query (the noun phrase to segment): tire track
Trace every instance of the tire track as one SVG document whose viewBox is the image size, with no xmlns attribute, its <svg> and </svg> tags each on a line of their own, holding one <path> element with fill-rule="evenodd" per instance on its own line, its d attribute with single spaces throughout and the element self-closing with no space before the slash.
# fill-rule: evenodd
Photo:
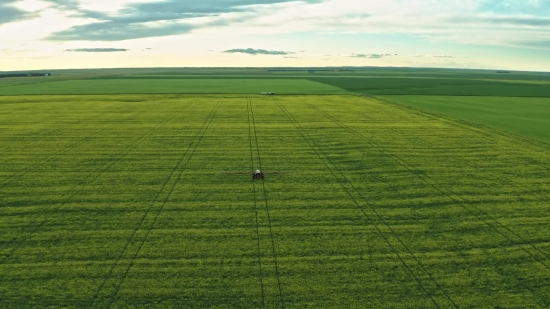
<svg viewBox="0 0 550 309">
<path fill-rule="evenodd" d="M 398 109 L 425 117 L 429 117 L 435 119 L 444 120 L 452 125 L 475 133 L 483 136 L 487 136 L 491 137 L 498 136 L 504 137 L 513 142 L 521 141 L 523 143 L 528 146 L 536 146 L 542 149 L 542 153 L 550 153 L 550 144 L 523 136 L 519 135 L 492 127 L 467 121 L 462 119 L 454 118 L 434 112 L 430 112 L 412 107 L 413 106 L 404 106 L 393 101 L 378 96 L 368 97 L 369 98 L 378 100 Z M 550 171 L 550 165 L 521 156 L 515 156 L 523 161 L 537 166 L 547 171 Z"/>
<path fill-rule="evenodd" d="M 186 105 L 178 112 L 173 114 L 167 119 L 145 134 L 134 141 L 111 158 L 117 158 L 106 165 L 101 167 L 89 176 L 79 188 L 71 193 L 66 194 L 67 198 L 65 198 L 63 202 L 57 203 L 60 205 L 54 208 L 50 207 L 44 211 L 46 216 L 43 220 L 39 220 L 42 214 L 39 212 L 36 219 L 30 222 L 29 227 L 34 227 L 31 231 L 24 236 L 23 239 L 18 240 L 14 240 L 11 242 L 16 242 L 16 246 L 13 247 L 2 260 L 0 264 L 4 263 L 11 258 L 16 251 L 31 237 L 45 225 L 50 218 L 54 215 L 65 205 L 92 183 L 117 163 L 133 149 L 137 147 L 162 127 L 182 112 L 188 107 L 194 103 L 194 101 Z M 78 186 L 73 187 L 77 188 Z"/>
<path fill-rule="evenodd" d="M 262 189 L 263 193 L 264 201 L 268 222 L 269 232 L 270 234 L 271 246 L 276 275 L 279 294 L 279 297 L 281 308 L 285 308 L 283 295 L 282 288 L 280 280 L 280 274 L 277 260 L 277 256 L 276 252 L 271 219 L 269 206 L 268 204 L 267 193 L 264 180 L 262 178 Z M 254 138 L 258 160 L 260 170 L 262 170 L 262 164 L 256 126 L 252 103 L 249 98 L 250 116 L 251 121 L 252 119 L 252 130 L 254 134 Z"/>
<path fill-rule="evenodd" d="M 49 162 L 54 158 L 65 152 L 69 149 L 73 148 L 82 143 L 101 135 L 105 132 L 109 131 L 130 121 L 154 109 L 154 105 L 152 107 L 143 111 L 137 113 L 113 125 L 103 129 L 90 136 L 87 136 L 67 145 L 58 151 L 54 153 L 47 156 L 47 157 L 37 161 L 26 167 L 22 170 L 14 173 L 6 178 L 0 185 L 0 189 L 4 188 L 11 183 L 14 178 L 18 177 L 23 176 L 32 171 L 35 171 L 35 167 L 40 166 L 47 162 Z M 96 115 L 79 121 L 71 125 L 73 126 L 77 126 L 86 121 L 95 119 L 99 116 Z M 65 128 L 61 129 L 53 130 L 43 134 L 38 135 L 43 136 L 50 135 L 55 132 L 65 130 Z"/>
<path fill-rule="evenodd" d="M 461 207 L 470 214 L 478 219 L 513 245 L 517 246 L 534 260 L 546 269 L 550 270 L 550 266 L 545 262 L 550 258 L 547 254 L 497 220 L 487 212 L 482 210 L 478 207 L 466 201 L 461 197 L 446 191 L 443 186 L 427 176 L 421 174 L 411 165 L 403 159 L 387 150 L 382 146 L 370 139 L 350 128 L 346 125 L 340 122 L 332 116 L 317 109 L 317 112 L 321 114 L 335 123 L 343 129 L 355 135 L 372 147 L 406 169 L 426 184 L 445 196 L 455 204 Z M 529 251 L 525 246 L 533 249 Z"/>
<path fill-rule="evenodd" d="M 491 170 L 488 170 L 472 161 L 463 156 L 456 155 L 455 152 L 447 152 L 446 155 L 447 158 L 453 158 L 455 162 L 459 162 L 461 167 L 465 165 L 479 170 L 484 169 L 484 173 L 493 176 L 492 180 L 498 184 L 504 185 L 508 185 L 517 189 L 526 195 L 536 196 L 542 199 L 540 201 L 548 202 L 548 195 L 537 191 L 533 191 L 532 188 L 526 186 L 519 183 L 505 174 L 499 174 Z M 405 136 L 410 142 L 413 139 L 419 143 L 429 147 L 428 141 L 424 139 L 418 137 L 414 137 L 410 138 Z M 431 179 L 431 176 L 425 175 L 427 178 Z M 391 128 L 392 131 L 397 133 L 395 130 Z"/>
<path fill-rule="evenodd" d="M 530 188 L 525 186 L 502 174 L 498 174 L 494 172 L 489 170 L 485 170 L 483 174 L 488 174 L 493 176 L 497 183 L 505 185 L 509 185 L 517 189 L 527 195 L 537 196 L 542 198 L 542 201 L 548 201 L 548 196 L 542 193 L 538 192 L 533 192 Z M 476 169 L 483 169 L 484 167 L 476 164 L 472 161 L 462 156 L 456 155 L 456 151 L 445 152 L 445 158 L 453 158 L 455 162 L 461 162 L 460 166 L 464 166 L 465 164 Z M 418 144 L 420 143 L 429 148 L 430 144 L 426 140 L 419 137 L 411 137 L 403 134 L 397 131 L 393 128 L 389 126 L 389 130 L 390 130 L 400 136 L 403 136 L 405 139 L 410 141 L 414 144 Z M 336 118 L 331 116 L 329 118 L 329 114 L 315 106 L 309 103 L 303 102 L 312 109 L 315 110 L 331 120 L 331 121 L 335 122 Z M 346 126 L 346 130 L 347 130 L 355 135 L 359 134 L 356 131 Z M 435 182 L 437 182 L 430 177 L 431 176 L 425 175 L 425 177 L 430 179 Z M 418 142 L 419 143 L 413 142 L 413 140 Z M 503 180 L 507 181 L 506 184 Z"/>
<path fill-rule="evenodd" d="M 252 178 L 252 183 L 254 204 L 255 216 L 256 230 L 257 242 L 258 256 L 258 260 L 260 276 L 260 280 L 262 303 L 262 308 L 265 308 L 265 293 L 263 279 L 263 274 L 261 258 L 261 250 L 260 243 L 259 226 L 258 211 L 256 191 L 255 180 L 256 179 Z M 255 171 L 254 170 L 253 145 L 252 142 L 252 128 L 250 111 L 251 109 L 251 101 L 249 97 L 247 97 L 247 108 L 248 122 L 249 144 L 251 164 L 251 172 Z"/>
<path fill-rule="evenodd" d="M 427 270 L 424 266 L 408 247 L 399 237 L 392 227 L 382 217 L 346 176 L 335 164 L 331 163 L 329 157 L 286 108 L 276 98 L 272 98 L 293 125 L 299 132 L 302 137 L 341 186 L 356 206 L 367 219 L 375 228 L 379 234 L 416 282 L 422 290 L 432 302 L 436 308 L 443 308 L 435 298 L 435 296 L 445 298 L 447 305 L 453 308 L 458 308 L 458 306 Z M 413 265 L 409 265 L 405 260 L 404 256 L 398 252 L 397 246 L 402 247 L 408 256 L 410 256 L 419 269 L 418 272 L 422 273 L 427 277 L 423 280 L 417 275 L 413 269 Z M 395 246 L 386 234 L 387 233 L 396 240 L 397 244 Z M 361 200 L 372 214 L 371 216 L 361 204 Z M 430 289 L 424 281 L 430 281 L 433 285 Z M 382 231 L 382 226 L 384 226 L 387 232 Z M 436 295 L 439 291 L 440 295 Z"/>
<path fill-rule="evenodd" d="M 424 116 L 429 115 L 444 120 L 452 127 L 457 127 L 461 129 L 464 129 L 479 135 L 491 137 L 500 136 L 515 142 L 519 140 L 527 146 L 536 146 L 550 153 L 550 145 L 546 143 L 529 138 L 504 131 L 488 126 L 469 122 L 465 120 L 457 119 L 434 113 L 433 115 L 423 111 L 410 107 L 410 111 L 408 108 L 386 99 L 378 97 L 374 98 L 393 107 L 408 112 L 414 111 L 417 115 Z M 533 192 L 530 188 L 520 184 L 502 174 L 497 174 L 486 170 L 486 173 L 496 176 L 495 179 L 502 180 L 506 180 L 510 184 L 524 193 L 528 195 L 536 195 L 545 199 L 544 201 L 548 201 L 548 197 L 539 192 Z M 514 155 L 512 156 L 516 158 L 545 169 L 550 168 L 543 163 L 530 158 Z M 463 162 L 465 162 L 470 166 L 477 168 L 482 168 L 471 160 L 466 160 L 452 153 L 447 153 L 447 156 L 451 156 Z M 418 140 L 426 144 L 425 140 L 418 138 L 415 139 Z M 487 133 L 488 132 L 494 133 L 492 135 Z M 500 184 L 504 184 L 501 180 Z"/>
<path fill-rule="evenodd" d="M 107 302 L 104 308 L 110 308 L 118 295 L 121 287 L 126 279 L 128 274 L 148 237 L 154 226 L 160 214 L 164 208 L 175 187 L 182 175 L 211 124 L 219 108 L 225 99 L 224 97 L 213 109 L 209 114 L 201 127 L 176 165 L 158 193 L 153 202 L 141 218 L 138 225 L 137 225 L 123 250 L 116 261 L 111 268 L 108 274 L 96 293 L 92 305 L 93 309 L 99 299 L 99 295 L 112 275 L 115 269 L 121 262 L 123 257 L 130 247 L 138 238 L 138 232 L 145 225 L 144 223 L 156 204 L 161 204 L 157 208 L 156 212 L 152 221 L 146 229 L 145 235 L 141 236 L 141 241 L 137 241 L 138 245 L 133 254 L 130 254 L 130 262 L 124 270 L 119 282 L 115 284 L 114 293 L 106 298 Z M 165 197 L 160 198 L 166 190 Z"/>
</svg>

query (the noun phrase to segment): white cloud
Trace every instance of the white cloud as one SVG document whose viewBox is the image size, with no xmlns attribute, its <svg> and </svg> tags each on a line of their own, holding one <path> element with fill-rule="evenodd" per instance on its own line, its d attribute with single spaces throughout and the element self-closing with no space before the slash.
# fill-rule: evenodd
<svg viewBox="0 0 550 309">
<path fill-rule="evenodd" d="M 141 62 L 131 51 L 140 51 L 153 46 L 156 50 L 141 54 L 142 63 L 161 63 L 177 60 L 173 65 L 193 65 L 198 58 L 201 65 L 226 65 L 232 55 L 204 55 L 207 50 L 227 50 L 237 47 L 259 47 L 274 51 L 307 49 L 300 62 L 306 65 L 309 60 L 316 63 L 322 61 L 327 53 L 338 55 L 330 58 L 343 64 L 362 65 L 369 61 L 381 65 L 451 65 L 469 65 L 474 61 L 483 62 L 474 55 L 456 52 L 450 46 L 465 46 L 474 51 L 477 45 L 510 46 L 543 50 L 550 49 L 550 17 L 543 14 L 535 15 L 524 9 L 521 14 L 508 10 L 487 9 L 489 0 L 384 0 L 330 0 L 315 2 L 295 1 L 245 6 L 238 9 L 227 6 L 242 0 L 224 2 L 225 8 L 214 14 L 188 16 L 183 13 L 186 1 L 136 0 L 23 0 L 16 3 L 17 8 L 29 13 L 26 20 L 19 19 L 0 25 L 0 49 L 23 50 L 17 57 L 39 58 L 61 56 L 66 49 L 110 48 L 122 46 L 131 50 L 125 54 L 119 66 L 125 66 L 125 59 L 134 59 L 135 63 Z M 371 42 L 356 42 L 351 47 L 349 42 L 332 41 L 338 36 L 332 34 L 374 34 L 383 37 L 393 36 L 390 43 L 409 40 L 412 44 L 400 43 L 407 48 L 385 47 L 381 44 L 373 46 Z M 260 57 L 242 57 L 252 65 L 261 64 Z M 58 41 L 48 41 L 44 39 L 64 30 L 66 35 L 57 37 Z M 526 4 L 544 11 L 540 1 L 530 0 Z M 202 8 L 203 3 L 217 4 L 214 0 L 195 0 L 195 6 Z M 433 50 L 425 49 L 419 41 L 432 46 L 440 45 L 441 49 Z M 474 60 L 466 64 L 457 60 L 467 55 Z M 179 6 L 180 12 L 170 13 L 170 3 Z M 157 15 L 153 9 L 158 3 L 165 12 Z M 268 3 L 263 0 L 244 0 L 240 3 Z M 518 0 L 508 0 L 516 9 L 522 3 Z M 308 35 L 307 40 L 294 39 L 292 35 Z M 122 57 L 103 53 L 92 53 L 102 57 Z M 69 55 L 77 62 L 84 55 Z M 142 14 L 144 10 L 139 4 L 147 4 L 147 14 Z M 389 53 L 397 53 L 403 56 L 389 58 Z M 110 23 L 112 28 L 103 28 L 102 22 Z M 350 58 L 352 52 L 363 53 Z M 183 61 L 182 57 L 194 60 L 189 62 Z M 502 2 L 494 1 L 500 9 Z"/>
<path fill-rule="evenodd" d="M 129 6 L 140 3 L 148 3 L 152 1 L 150 0 L 92 0 L 80 0 L 80 7 L 85 10 L 95 11 L 107 13 L 116 13 L 118 12 L 127 6 Z"/>
<path fill-rule="evenodd" d="M 541 48 L 537 42 L 547 42 L 550 35 L 550 17 L 522 15 L 507 15 L 492 13 L 479 13 L 479 1 L 470 0 L 458 1 L 425 0 L 390 0 L 358 4 L 356 0 L 329 0 L 325 2 L 312 4 L 296 2 L 272 5 L 255 6 L 255 14 L 250 14 L 244 18 L 228 20 L 223 16 L 210 18 L 226 26 L 213 29 L 206 28 L 195 30 L 200 32 L 221 31 L 238 28 L 240 32 L 251 34 L 272 34 L 302 32 L 336 33 L 407 34 L 434 40 L 459 43 L 504 46 L 517 46 Z"/>
<path fill-rule="evenodd" d="M 162 19 L 165 13 L 154 15 L 155 19 L 138 21 L 152 17 L 143 16 L 131 9 L 139 4 L 147 4 L 150 11 L 153 2 L 149 0 L 82 0 L 68 9 L 51 3 L 73 3 L 59 0 L 25 0 L 18 3 L 18 7 L 29 11 L 42 13 L 28 27 L 33 27 L 34 31 L 15 31 L 24 34 L 29 38 L 46 37 L 55 33 L 65 33 L 55 36 L 60 40 L 75 40 L 79 38 L 99 41 L 103 38 L 109 40 L 137 39 L 167 35 L 184 35 L 191 32 L 204 33 L 280 34 L 300 32 L 333 33 L 407 34 L 434 40 L 472 44 L 519 46 L 538 48 L 546 48 L 550 30 L 550 17 L 540 16 L 500 14 L 493 12 L 480 12 L 480 7 L 487 1 L 465 0 L 461 1 L 425 0 L 406 0 L 362 1 L 359 5 L 357 0 L 328 0 L 316 3 L 297 1 L 246 6 L 239 11 L 221 11 L 217 14 L 203 17 L 183 18 L 181 14 L 166 14 L 166 20 Z M 78 15 L 75 8 L 87 11 Z M 540 7 L 540 2 L 536 1 L 531 4 Z M 166 2 L 157 2 L 163 5 L 166 11 Z M 112 27 L 103 29 L 103 25 Z M 10 29 L 13 38 L 14 30 Z"/>
</svg>

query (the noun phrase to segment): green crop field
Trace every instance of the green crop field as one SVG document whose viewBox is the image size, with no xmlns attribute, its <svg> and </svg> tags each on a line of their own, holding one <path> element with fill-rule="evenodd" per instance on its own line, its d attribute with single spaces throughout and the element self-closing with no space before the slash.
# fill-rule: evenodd
<svg viewBox="0 0 550 309">
<path fill-rule="evenodd" d="M 0 78 L 0 95 L 51 94 L 119 94 L 142 93 L 190 93 L 194 94 L 219 93 L 257 94 L 264 91 L 271 91 L 280 94 L 343 94 L 356 93 L 366 95 L 423 95 L 446 96 L 489 96 L 512 97 L 550 97 L 550 75 L 538 72 L 513 72 L 509 74 L 499 74 L 493 71 L 473 70 L 414 69 L 404 68 L 360 68 L 356 70 L 332 68 L 326 68 L 310 73 L 305 69 L 294 70 L 282 69 L 277 70 L 253 68 L 242 69 L 170 68 L 152 68 L 148 69 L 57 70 L 47 71 L 54 76 L 25 78 Z"/>
<path fill-rule="evenodd" d="M 459 97 L 451 96 L 386 96 L 386 98 L 394 102 L 443 114 L 449 116 L 464 119 L 473 122 L 491 126 L 521 135 L 547 142 L 550 142 L 550 98 L 529 98 L 505 97 L 479 96 L 475 97 L 463 96 Z"/>
<path fill-rule="evenodd" d="M 0 308 L 550 308 L 550 202 L 550 145 L 497 129 L 407 107 L 381 99 L 353 95 L 303 96 L 131 94 L 124 95 L 52 96 L 0 96 Z M 249 172 L 259 167 L 265 172 L 265 180 L 253 180 Z M 43 89 L 48 83 L 27 89 Z"/>
<path fill-rule="evenodd" d="M 107 78 L 64 80 L 48 82 L 40 78 L 41 83 L 21 84 L 0 87 L 0 95 L 56 94 L 114 94 L 137 93 L 249 93 L 274 92 L 278 94 L 342 94 L 349 93 L 345 90 L 334 86 L 303 79 L 245 79 L 241 76 L 229 79 L 225 77 L 214 79 L 212 77 L 199 79 L 195 78 L 175 78 L 152 76 L 141 78 Z"/>
</svg>

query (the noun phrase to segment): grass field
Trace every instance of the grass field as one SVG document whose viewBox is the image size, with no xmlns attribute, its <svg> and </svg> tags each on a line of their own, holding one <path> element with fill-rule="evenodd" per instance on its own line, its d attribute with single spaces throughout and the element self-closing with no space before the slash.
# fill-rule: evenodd
<svg viewBox="0 0 550 309">
<path fill-rule="evenodd" d="M 380 100 L 349 95 L 323 96 L 175 95 L 0 96 L 0 283 L 0 308 L 50 307 L 63 308 L 412 308 L 548 308 L 550 304 L 550 212 L 550 146 L 506 132 L 440 116 Z M 264 181 L 252 181 L 250 171 L 260 167 L 266 174 Z"/>
<path fill-rule="evenodd" d="M 257 94 L 263 91 L 271 91 L 281 94 L 343 94 L 356 93 L 366 95 L 423 95 L 446 96 L 488 96 L 511 97 L 550 97 L 550 75 L 539 72 L 513 72 L 509 74 L 499 74 L 493 71 L 395 68 L 360 68 L 356 70 L 340 71 L 336 67 L 326 71 L 317 71 L 313 74 L 306 71 L 273 71 L 267 68 L 226 69 L 186 68 L 153 68 L 149 69 L 58 70 L 49 72 L 54 76 L 46 77 L 20 78 L 0 78 L 0 95 L 53 94 L 105 94 L 128 93 L 222 93 Z"/>
<path fill-rule="evenodd" d="M 385 98 L 395 102 L 416 108 L 433 111 L 447 116 L 464 119 L 474 123 L 478 123 L 498 128 L 513 133 L 547 142 L 550 142 L 550 98 L 544 98 L 491 97 L 489 96 L 471 97 L 439 96 L 386 96 Z"/>
<path fill-rule="evenodd" d="M 69 80 L 46 82 L 42 78 L 40 83 L 0 87 L 0 95 L 58 94 L 114 94 L 137 93 L 250 93 L 259 94 L 263 92 L 274 92 L 278 94 L 346 94 L 346 90 L 329 85 L 303 79 L 245 79 L 241 76 L 228 79 L 227 77 L 215 79 L 209 78 L 198 79 L 194 78 L 171 78 L 150 76 L 141 79 L 133 78 L 112 78 Z"/>
<path fill-rule="evenodd" d="M 449 96 L 500 96 L 523 97 L 550 97 L 550 83 L 526 80 L 522 81 L 496 80 L 491 80 L 472 78 L 448 78 L 402 77 L 390 77 L 364 78 L 337 77 L 321 78 L 310 78 L 310 80 L 325 83 L 333 86 L 340 87 L 349 91 L 363 94 L 380 95 L 426 95 Z"/>
</svg>

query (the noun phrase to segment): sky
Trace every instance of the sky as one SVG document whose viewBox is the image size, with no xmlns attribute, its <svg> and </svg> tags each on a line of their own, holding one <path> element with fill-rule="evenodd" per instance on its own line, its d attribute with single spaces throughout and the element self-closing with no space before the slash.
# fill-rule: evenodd
<svg viewBox="0 0 550 309">
<path fill-rule="evenodd" d="M 0 71 L 52 69 L 128 67 L 256 67 L 365 66 L 468 68 L 537 71 L 550 71 L 550 0 L 262 0 L 0 0 Z"/>
</svg>

